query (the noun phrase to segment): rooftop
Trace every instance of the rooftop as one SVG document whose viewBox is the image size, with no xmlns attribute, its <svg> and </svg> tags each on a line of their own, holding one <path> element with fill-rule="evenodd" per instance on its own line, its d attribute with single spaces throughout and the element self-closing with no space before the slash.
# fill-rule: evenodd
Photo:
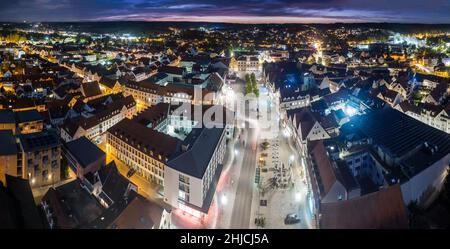
<svg viewBox="0 0 450 249">
<path fill-rule="evenodd" d="M 13 131 L 7 130 L 0 130 L 0 155 L 12 155 L 17 154 L 18 150 L 17 151 L 17 146 L 16 141 L 12 132 Z"/>
<path fill-rule="evenodd" d="M 321 214 L 320 227 L 327 229 L 393 229 L 408 228 L 408 221 L 406 209 L 404 205 L 400 185 L 394 185 L 370 194 L 359 197 L 353 199 L 329 203 L 322 203 L 320 210 Z"/>
<path fill-rule="evenodd" d="M 373 144 L 377 145 L 394 158 L 400 159 L 400 163 L 403 174 L 409 178 L 417 174 L 445 156 L 450 152 L 450 135 L 442 131 L 432 127 L 394 109 L 390 108 L 384 108 L 359 116 L 354 116 L 349 123 L 342 126 L 341 131 L 343 135 L 348 134 L 359 133 L 364 135 L 373 139 Z M 426 148 L 436 147 L 432 151 Z"/>
<path fill-rule="evenodd" d="M 46 148 L 50 148 L 55 147 L 60 145 L 60 142 L 59 137 L 54 131 L 46 130 L 48 131 L 44 131 L 35 133 L 24 134 L 20 134 L 19 137 L 22 147 L 25 152 L 29 152 L 36 151 Z"/>
<path fill-rule="evenodd" d="M 81 183 L 78 179 L 55 188 L 50 188 L 43 198 L 47 203 L 51 209 L 57 225 L 57 227 L 65 229 L 74 228 L 79 228 L 91 222 L 103 213 L 103 208 L 99 203 L 94 196 L 89 193 L 85 189 L 81 187 Z"/>
<path fill-rule="evenodd" d="M 122 212 L 113 222 L 109 227 L 115 229 L 150 229 L 153 227 L 158 228 L 160 222 L 164 211 L 164 208 L 155 203 L 148 200 L 140 196 L 136 196 L 130 203 Z"/>
<path fill-rule="evenodd" d="M 43 223 L 38 211 L 28 180 L 20 179 L 22 178 L 6 175 L 6 182 L 7 188 L 3 187 L 0 183 L 0 228 L 16 228 L 39 229 L 43 229 Z"/>
<path fill-rule="evenodd" d="M 15 123 L 15 119 L 14 112 L 12 110 L 8 109 L 2 109 L 4 110 L 0 110 L 0 123 Z"/>
<path fill-rule="evenodd" d="M 147 127 L 142 124 L 129 119 L 124 119 L 118 123 L 107 131 L 114 136 L 120 139 L 130 145 L 138 149 L 145 154 L 156 153 L 155 158 L 159 154 L 166 158 L 170 158 L 175 155 L 180 148 L 181 140 L 175 138 Z"/>
<path fill-rule="evenodd" d="M 41 114 L 35 109 L 30 110 L 22 111 L 15 112 L 17 123 L 20 123 L 29 122 L 43 120 L 43 118 Z"/>
<path fill-rule="evenodd" d="M 168 166 L 179 171 L 198 178 L 202 178 L 207 168 L 213 154 L 224 133 L 224 128 L 194 128 L 188 135 L 183 142 L 182 147 L 185 148 L 180 154 L 168 162 Z"/>
<path fill-rule="evenodd" d="M 83 167 L 85 167 L 94 162 L 105 156 L 105 153 L 94 144 L 88 139 L 84 136 L 69 142 L 65 144 L 65 146 L 70 153 L 70 154 L 74 156 L 78 162 Z"/>
</svg>

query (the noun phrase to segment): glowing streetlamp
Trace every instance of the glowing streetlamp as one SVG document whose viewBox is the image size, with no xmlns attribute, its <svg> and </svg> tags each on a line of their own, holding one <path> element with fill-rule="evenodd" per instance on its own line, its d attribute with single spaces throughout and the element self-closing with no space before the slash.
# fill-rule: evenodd
<svg viewBox="0 0 450 249">
<path fill-rule="evenodd" d="M 295 202 L 300 202 L 301 200 L 301 194 L 302 193 L 298 192 L 296 193 L 295 194 Z"/>
<path fill-rule="evenodd" d="M 221 203 L 222 205 L 226 205 L 228 203 L 228 199 L 225 194 L 223 195 L 222 195 L 221 199 Z"/>
</svg>

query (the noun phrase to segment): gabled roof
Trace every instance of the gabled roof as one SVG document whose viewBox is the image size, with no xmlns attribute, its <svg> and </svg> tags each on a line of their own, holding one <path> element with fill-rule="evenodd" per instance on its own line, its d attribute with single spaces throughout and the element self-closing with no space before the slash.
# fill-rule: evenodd
<svg viewBox="0 0 450 249">
<path fill-rule="evenodd" d="M 165 134 L 154 130 L 143 125 L 138 122 L 127 119 L 124 119 L 109 129 L 108 132 L 112 135 L 120 139 L 126 143 L 136 148 L 145 154 L 149 155 L 150 153 L 154 153 L 153 158 L 160 160 L 164 160 L 168 158 L 172 158 L 179 151 L 181 144 L 181 140 L 178 139 Z M 157 155 L 161 154 L 164 158 L 158 159 Z"/>
<path fill-rule="evenodd" d="M 320 223 L 320 228 L 329 229 L 403 229 L 408 228 L 408 223 L 407 212 L 403 200 L 400 185 L 395 185 L 380 190 L 376 192 L 352 199 L 337 202 L 327 203 L 322 203 L 320 209 L 321 216 Z"/>
<path fill-rule="evenodd" d="M 301 129 L 301 140 L 305 140 L 311 130 L 316 122 L 317 122 L 316 118 L 314 116 L 308 108 L 299 108 L 301 109 L 297 109 L 289 110 L 287 111 L 287 115 L 292 118 L 295 118 L 296 122 L 296 124 L 295 124 L 298 129 L 299 125 Z"/>
<path fill-rule="evenodd" d="M 319 187 L 321 197 L 325 197 L 337 180 L 337 177 L 333 168 L 333 166 L 325 147 L 322 141 L 318 141 L 316 142 L 312 142 L 309 147 L 311 156 L 312 162 L 315 167 L 314 172 L 317 172 L 319 177 L 316 177 L 318 184 L 318 189 Z"/>
<path fill-rule="evenodd" d="M 90 82 L 82 83 L 81 86 L 81 90 L 82 92 L 84 97 L 93 97 L 99 95 L 103 94 L 102 93 L 100 89 L 99 83 L 96 81 L 92 81 L 94 82 Z"/>
<path fill-rule="evenodd" d="M 117 229 L 150 229 L 153 227 L 158 230 L 161 220 L 162 216 L 165 209 L 154 202 L 148 200 L 140 196 L 136 196 L 129 204 L 112 223 L 108 228 Z"/>
<path fill-rule="evenodd" d="M 100 180 L 102 184 L 102 191 L 106 193 L 110 199 L 114 202 L 119 202 L 125 198 L 126 193 L 129 189 L 128 188 L 131 183 L 128 179 L 121 174 L 120 173 L 114 161 L 105 166 L 101 167 L 98 173 Z"/>
</svg>

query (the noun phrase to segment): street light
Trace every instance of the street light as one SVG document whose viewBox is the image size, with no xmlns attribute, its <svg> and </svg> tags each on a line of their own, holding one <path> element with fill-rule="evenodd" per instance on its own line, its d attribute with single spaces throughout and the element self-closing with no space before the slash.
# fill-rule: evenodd
<svg viewBox="0 0 450 249">
<path fill-rule="evenodd" d="M 235 156 L 237 156 L 239 152 L 238 151 L 236 148 L 234 151 Z"/>
<path fill-rule="evenodd" d="M 301 193 L 299 192 L 298 191 L 295 195 L 295 200 L 296 202 L 300 202 L 301 200 Z"/>
<path fill-rule="evenodd" d="M 290 133 L 288 129 L 286 128 L 288 127 L 285 128 L 283 133 L 285 137 L 289 137 Z"/>
<path fill-rule="evenodd" d="M 226 205 L 228 201 L 227 197 L 226 197 L 224 193 L 221 198 L 221 203 L 222 205 Z"/>
</svg>

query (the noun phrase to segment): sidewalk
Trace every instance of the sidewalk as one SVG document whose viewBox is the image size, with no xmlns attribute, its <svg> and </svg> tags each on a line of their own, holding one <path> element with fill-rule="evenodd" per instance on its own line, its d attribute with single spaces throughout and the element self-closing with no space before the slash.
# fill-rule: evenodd
<svg viewBox="0 0 450 249">
<path fill-rule="evenodd" d="M 292 137 L 284 134 L 284 130 L 280 127 L 280 130 L 272 130 L 272 134 L 266 134 L 266 137 L 261 136 L 260 141 L 266 139 L 269 144 L 269 148 L 263 151 L 266 155 L 265 160 L 266 165 L 262 167 L 267 169 L 267 172 L 261 172 L 261 186 L 267 186 L 264 198 L 260 197 L 260 193 L 259 189 L 254 189 L 254 197 L 252 201 L 252 207 L 250 228 L 262 228 L 255 225 L 255 218 L 260 217 L 265 217 L 265 224 L 264 228 L 301 229 L 312 228 L 312 223 L 307 210 L 308 201 L 307 196 L 308 191 L 307 186 L 304 182 L 304 175 L 300 163 L 300 154 L 291 144 Z M 277 179 L 283 180 L 283 171 L 286 171 L 286 178 L 287 182 L 294 183 L 292 187 L 288 186 L 287 188 L 277 187 L 269 187 L 268 179 L 272 178 L 276 173 L 273 171 L 276 164 L 281 174 Z M 289 225 L 284 224 L 284 219 L 289 214 L 296 214 L 300 218 L 300 222 L 295 224 Z M 260 206 L 260 199 L 267 200 L 267 206 Z M 261 155 L 262 149 L 259 144 L 258 149 L 258 159 Z M 280 122 L 273 121 L 275 125 L 280 125 L 281 119 Z M 283 163 L 286 170 L 281 170 Z M 289 181 L 289 174 L 291 177 Z"/>
</svg>

